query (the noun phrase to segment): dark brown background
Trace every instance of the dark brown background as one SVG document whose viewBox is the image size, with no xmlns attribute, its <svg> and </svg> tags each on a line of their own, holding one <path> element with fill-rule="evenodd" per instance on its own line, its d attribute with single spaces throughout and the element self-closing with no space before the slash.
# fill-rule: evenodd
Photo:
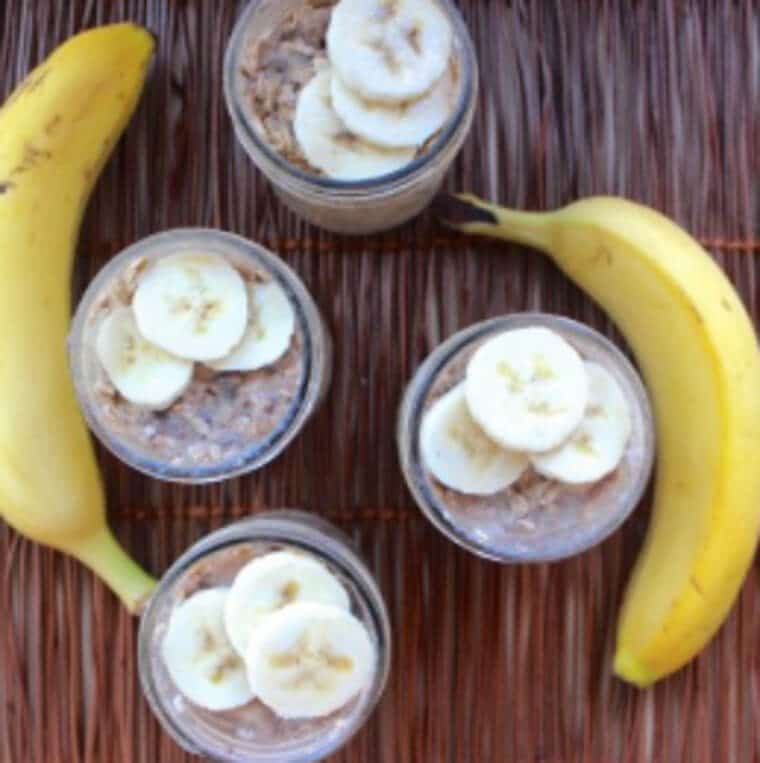
<svg viewBox="0 0 760 763">
<path fill-rule="evenodd" d="M 283 209 L 237 145 L 222 102 L 222 51 L 241 3 L 194 0 L 76 0 L 72 2 L 0 0 L 0 93 L 4 94 L 58 42 L 77 30 L 119 18 L 144 23 L 159 35 L 158 60 L 141 107 L 94 194 L 81 237 L 76 293 L 109 257 L 136 238 L 177 225 L 219 226 L 267 243 L 297 269 L 315 295 L 336 338 L 335 379 L 328 402 L 286 455 L 257 475 L 205 489 L 173 487 L 144 479 L 101 453 L 114 529 L 127 547 L 157 575 L 187 546 L 210 528 L 265 507 L 302 506 L 338 521 L 358 541 L 381 582 L 394 622 L 395 656 L 389 689 L 367 728 L 335 760 L 374 763 L 632 761 L 750 761 L 760 759 L 760 577 L 754 566 L 737 607 L 719 637 L 691 667 L 646 693 L 632 690 L 611 677 L 610 662 L 619 599 L 647 523 L 645 506 L 603 546 L 562 564 L 503 568 L 468 556 L 438 535 L 417 512 L 401 480 L 393 438 L 395 412 L 405 381 L 438 340 L 476 320 L 528 307 L 566 314 L 611 331 L 603 315 L 540 256 L 498 244 L 454 238 L 425 216 L 398 231 L 367 239 L 338 238 L 306 226 Z M 482 91 L 474 130 L 448 179 L 448 185 L 530 208 L 549 207 L 594 192 L 618 193 L 646 201 L 674 216 L 704 241 L 734 280 L 757 319 L 760 243 L 760 10 L 755 2 L 469 2 L 461 4 L 481 56 Z M 186 758 L 158 728 L 140 695 L 134 659 L 136 626 L 104 588 L 75 563 L 20 539 L 4 525 L 0 529 L 1 606 L 0 611 L 0 759 L 3 763 L 100 761 L 171 762 Z"/>
</svg>

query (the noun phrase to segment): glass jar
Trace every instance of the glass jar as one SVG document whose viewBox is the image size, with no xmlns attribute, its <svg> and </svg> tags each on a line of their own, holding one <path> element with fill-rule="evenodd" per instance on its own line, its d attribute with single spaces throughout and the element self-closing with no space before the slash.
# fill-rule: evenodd
<svg viewBox="0 0 760 763">
<path fill-rule="evenodd" d="M 426 517 L 442 532 L 456 543 L 479 556 L 502 562 L 534 562 L 555 560 L 579 553 L 604 540 L 626 519 L 640 501 L 651 473 L 654 455 L 654 430 L 649 400 L 639 375 L 625 356 L 603 335 L 589 327 L 567 318 L 542 313 L 524 313 L 491 319 L 471 326 L 455 334 L 438 346 L 419 367 L 407 388 L 400 409 L 397 430 L 397 440 L 403 473 L 415 500 Z M 632 430 L 623 459 L 613 474 L 590 486 L 565 486 L 539 476 L 522 492 L 499 493 L 500 499 L 456 493 L 439 485 L 423 465 L 419 444 L 421 420 L 426 409 L 435 399 L 464 378 L 467 360 L 485 340 L 505 331 L 536 326 L 551 329 L 575 347 L 583 359 L 600 364 L 617 380 L 627 400 L 632 422 Z"/>
<path fill-rule="evenodd" d="M 268 146 L 261 136 L 245 102 L 244 81 L 240 68 L 245 49 L 254 41 L 269 33 L 292 11 L 303 5 L 303 0 L 251 0 L 236 24 L 225 55 L 224 70 L 225 97 L 238 139 L 257 167 L 270 181 L 280 199 L 298 215 L 320 227 L 341 233 L 364 234 L 392 228 L 416 216 L 428 205 L 439 188 L 448 169 L 461 147 L 471 127 L 478 92 L 478 67 L 474 46 L 464 21 L 451 0 L 436 0 L 451 22 L 454 40 L 454 53 L 458 59 L 461 83 L 460 93 L 451 117 L 424 153 L 396 172 L 362 181 L 340 181 L 308 173 L 293 165 Z"/>
<path fill-rule="evenodd" d="M 295 272 L 273 253 L 255 243 L 233 234 L 213 229 L 190 228 L 171 230 L 148 237 L 128 247 L 108 262 L 89 285 L 75 313 L 68 344 L 70 368 L 81 408 L 93 433 L 112 453 L 137 470 L 154 477 L 175 482 L 198 483 L 218 481 L 258 469 L 278 456 L 297 435 L 314 413 L 326 394 L 332 371 L 332 347 L 329 333 L 315 302 Z M 186 252 L 220 255 L 242 272 L 252 271 L 274 281 L 282 287 L 294 310 L 296 328 L 286 367 L 273 365 L 290 391 L 270 414 L 271 420 L 263 421 L 265 406 L 256 407 L 251 400 L 228 403 L 247 407 L 234 416 L 241 426 L 237 440 L 223 449 L 203 439 L 208 435 L 202 431 L 177 434 L 173 449 L 158 447 L 162 415 L 128 406 L 117 395 L 110 399 L 103 384 L 103 370 L 95 352 L 95 339 L 99 324 L 130 270 L 171 255 Z M 278 376 L 269 376 L 266 394 L 277 399 Z M 260 424 L 266 434 L 258 439 L 251 434 Z M 238 374 L 242 385 L 251 376 Z M 234 395 L 231 383 L 225 382 L 229 395 Z M 206 405 L 214 405 L 211 393 Z M 186 395 L 192 395 L 192 384 Z"/>
<path fill-rule="evenodd" d="M 322 759 L 341 747 L 368 719 L 383 692 L 389 671 L 391 643 L 390 626 L 383 598 L 371 574 L 356 552 L 349 538 L 325 520 L 302 511 L 282 510 L 262 514 L 233 523 L 204 537 L 184 552 L 163 576 L 141 619 L 139 634 L 139 672 L 144 693 L 164 729 L 186 750 L 216 761 L 255 763 L 305 763 Z M 213 585 L 231 584 L 234 570 L 225 579 L 224 560 L 240 549 L 252 555 L 285 549 L 310 554 L 323 563 L 338 577 L 349 593 L 353 614 L 364 624 L 376 649 L 376 667 L 372 683 L 342 709 L 323 719 L 279 721 L 279 726 L 271 728 L 273 713 L 255 699 L 247 707 L 233 711 L 209 712 L 185 700 L 174 685 L 161 657 L 161 644 L 174 608 L 186 596 L 187 580 L 215 578 Z"/>
</svg>

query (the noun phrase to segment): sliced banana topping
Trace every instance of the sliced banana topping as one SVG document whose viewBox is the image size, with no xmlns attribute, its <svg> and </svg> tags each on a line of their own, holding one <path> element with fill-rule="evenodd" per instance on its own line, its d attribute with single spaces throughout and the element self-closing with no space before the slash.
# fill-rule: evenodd
<svg viewBox="0 0 760 763">
<path fill-rule="evenodd" d="M 506 488 L 518 479 L 530 464 L 527 455 L 504 449 L 489 439 L 471 417 L 465 399 L 465 384 L 461 383 L 434 402 L 424 416 L 420 430 L 420 448 L 422 459 L 427 468 L 438 481 L 461 493 L 476 495 L 490 495 Z"/>
<path fill-rule="evenodd" d="M 580 424 L 567 441 L 557 449 L 532 456 L 532 460 L 535 470 L 546 476 L 566 483 L 577 484 L 595 482 L 612 472 L 618 465 L 623 457 L 632 429 L 631 416 L 624 392 L 610 372 L 598 364 L 587 361 L 585 365 L 590 382 L 590 395 L 585 414 Z"/>
<path fill-rule="evenodd" d="M 256 696 L 283 719 L 314 718 L 330 714 L 343 706 L 371 682 L 375 670 L 376 649 L 364 625 L 351 613 L 337 607 L 307 602 L 296 602 L 270 615 L 253 631 L 246 656 L 249 683 Z"/>
<path fill-rule="evenodd" d="M 161 648 L 163 661 L 177 689 L 189 700 L 199 706 L 215 711 L 229 710 L 247 704 L 253 697 L 247 678 L 245 664 L 234 649 L 225 632 L 223 617 L 224 606 L 228 588 L 210 588 L 193 594 L 174 609 Z"/>
<path fill-rule="evenodd" d="M 139 330 L 146 339 L 174 355 L 196 361 L 212 361 L 225 357 L 241 340 L 248 323 L 248 296 L 244 281 L 238 271 L 221 257 L 207 254 L 183 253 L 165 257 L 151 264 L 141 276 L 133 298 L 133 307 Z"/>
<path fill-rule="evenodd" d="M 302 90 L 298 98 L 293 124 L 296 139 L 307 161 L 330 177 L 341 180 L 360 180 L 384 175 L 400 169 L 411 161 L 415 154 L 415 148 L 385 149 L 371 144 L 349 131 L 333 109 L 331 93 L 331 75 L 328 69 L 318 72 Z"/>
<path fill-rule="evenodd" d="M 345 85 L 366 100 L 383 103 L 398 103 L 418 98 L 428 91 L 443 76 L 451 55 L 453 34 L 449 20 L 434 0 L 342 0 L 334 7 L 327 33 L 327 50 L 332 65 Z"/>
<path fill-rule="evenodd" d="M 231 642 L 241 655 L 245 655 L 253 632 L 271 614 L 292 603 L 304 601 L 326 604 L 346 610 L 350 609 L 350 600 L 347 591 L 337 578 L 319 561 L 309 556 L 288 551 L 278 551 L 254 559 L 241 569 L 234 581 L 227 599 L 224 616 L 226 631 Z"/>
<path fill-rule="evenodd" d="M 174 356 L 146 340 L 140 333 L 132 310 L 128 307 L 119 307 L 106 316 L 98 328 L 95 344 L 96 354 L 109 379 L 121 396 L 135 405 L 157 410 L 165 409 L 177 400 L 187 388 L 192 378 L 194 363 Z"/>
<path fill-rule="evenodd" d="M 252 371 L 274 363 L 288 350 L 295 327 L 295 313 L 286 293 L 281 286 L 273 281 L 248 285 L 249 303 L 249 315 L 248 324 L 242 339 L 232 352 L 219 360 L 208 363 L 210 367 L 218 371 Z"/>
<path fill-rule="evenodd" d="M 393 147 L 420 147 L 445 124 L 454 107 L 457 95 L 457 81 L 454 73 L 450 68 L 430 91 L 418 99 L 397 104 L 385 104 L 367 101 L 343 84 L 342 80 L 333 74 L 331 81 L 332 104 L 339 117 L 350 131 L 364 139 L 380 146 Z"/>
<path fill-rule="evenodd" d="M 465 392 L 468 407 L 473 418 L 490 438 L 505 448 L 519 451 L 542 452 L 559 446 L 581 422 L 588 401 L 589 383 L 583 361 L 577 351 L 558 334 L 542 327 L 531 327 L 504 332 L 484 342 L 474 353 L 467 366 Z"/>
</svg>

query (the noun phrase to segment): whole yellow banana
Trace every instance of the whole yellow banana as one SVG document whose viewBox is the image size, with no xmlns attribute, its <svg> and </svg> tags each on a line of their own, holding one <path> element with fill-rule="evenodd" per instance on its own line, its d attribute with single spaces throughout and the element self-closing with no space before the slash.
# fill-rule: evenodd
<svg viewBox="0 0 760 763">
<path fill-rule="evenodd" d="M 678 669 L 700 651 L 724 621 L 754 556 L 760 525 L 760 359 L 755 332 L 742 303 L 725 275 L 698 243 L 672 221 L 653 210 L 619 198 L 589 198 L 549 213 L 529 213 L 503 209 L 466 195 L 443 200 L 440 211 L 449 223 L 462 230 L 513 240 L 543 250 L 574 281 L 589 293 L 613 318 L 627 338 L 637 358 L 652 396 L 657 426 L 658 452 L 653 514 L 648 535 L 627 590 L 618 631 L 614 671 L 626 680 L 643 687 Z"/>
<path fill-rule="evenodd" d="M 101 576 L 131 611 L 136 611 L 156 583 L 118 545 L 106 525 L 103 491 L 91 443 L 78 408 L 68 371 L 65 346 L 69 326 L 71 267 L 83 211 L 96 179 L 136 107 L 155 44 L 149 32 L 130 24 L 119 24 L 86 31 L 63 44 L 23 81 L 0 110 L 0 515 L 18 531 L 38 541 L 74 555 Z"/>
</svg>

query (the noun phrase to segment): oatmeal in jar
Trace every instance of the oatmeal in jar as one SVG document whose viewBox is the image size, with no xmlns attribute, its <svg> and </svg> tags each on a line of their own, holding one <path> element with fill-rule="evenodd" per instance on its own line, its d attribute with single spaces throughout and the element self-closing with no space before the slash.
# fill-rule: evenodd
<svg viewBox="0 0 760 763">
<path fill-rule="evenodd" d="M 226 49 L 224 65 L 224 95 L 237 139 L 255 165 L 272 184 L 276 195 L 296 214 L 322 228 L 347 234 L 363 234 L 390 229 L 418 215 L 431 201 L 469 133 L 478 100 L 478 62 L 472 38 L 454 0 L 249 0 L 236 24 Z"/>
<path fill-rule="evenodd" d="M 367 717 L 382 690 L 388 666 L 388 624 L 382 601 L 365 567 L 328 524 L 298 512 L 272 512 L 228 526 L 196 544 L 168 571 L 144 616 L 140 636 L 141 679 L 152 706 L 172 734 L 188 749 L 222 760 L 316 760 L 341 744 Z"/>
<path fill-rule="evenodd" d="M 146 472 L 177 479 L 214 478 L 221 473 L 248 470 L 253 452 L 260 454 L 287 436 L 299 417 L 313 369 L 308 351 L 313 345 L 311 332 L 324 333 L 321 325 L 309 326 L 296 293 L 276 269 L 263 260 L 228 247 L 224 252 L 179 234 L 179 245 L 166 252 L 158 241 L 154 250 L 144 242 L 121 261 L 121 268 L 112 262 L 108 277 L 90 290 L 72 338 L 72 360 L 83 406 L 97 432 L 107 433 L 106 445 Z M 225 243 L 238 243 L 231 236 Z"/>
<path fill-rule="evenodd" d="M 305 0 L 265 35 L 252 36 L 240 62 L 244 97 L 255 127 L 269 146 L 293 165 L 306 172 L 343 180 L 365 179 L 394 172 L 425 153 L 455 111 L 462 87 L 458 57 L 454 50 L 451 24 L 435 0 Z"/>
<path fill-rule="evenodd" d="M 399 428 L 399 441 L 406 478 L 421 507 L 435 523 L 457 541 L 480 554 L 505 561 L 558 558 L 585 549 L 610 533 L 636 504 L 646 483 L 653 456 L 651 416 L 642 384 L 624 357 L 601 336 L 574 322 L 548 316 L 515 316 L 478 325 L 450 339 L 422 366 L 405 397 Z"/>
</svg>

